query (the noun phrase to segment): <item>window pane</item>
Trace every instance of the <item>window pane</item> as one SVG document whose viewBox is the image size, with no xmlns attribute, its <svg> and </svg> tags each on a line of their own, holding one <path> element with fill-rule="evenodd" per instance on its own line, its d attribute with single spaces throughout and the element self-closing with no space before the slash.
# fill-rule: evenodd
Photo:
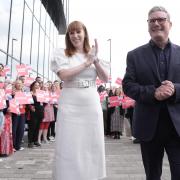
<svg viewBox="0 0 180 180">
<path fill-rule="evenodd" d="M 35 0 L 35 2 L 34 13 L 37 19 L 39 20 L 40 16 L 40 8 L 41 4 L 40 0 Z"/>
<path fill-rule="evenodd" d="M 33 27 L 33 33 L 32 46 L 31 61 L 31 65 L 32 67 L 36 72 L 37 68 L 37 60 L 38 56 L 37 58 L 38 54 L 38 39 L 39 27 L 39 23 L 38 25 L 37 21 L 34 20 Z"/>
<path fill-rule="evenodd" d="M 47 79 L 48 77 L 49 63 L 49 40 L 46 36 L 45 47 L 45 63 L 44 68 L 45 66 L 44 71 L 45 73 L 44 74 Z"/>
<path fill-rule="evenodd" d="M 24 24 L 23 37 L 22 52 L 22 57 L 21 62 L 25 64 L 30 64 L 30 51 L 31 35 L 31 28 L 32 14 L 28 8 L 26 6 L 25 10 L 24 19 Z"/>
<path fill-rule="evenodd" d="M 45 21 L 47 14 L 46 16 L 46 11 L 43 5 L 41 7 L 41 25 L 43 29 L 44 31 L 45 29 Z"/>
<path fill-rule="evenodd" d="M 0 22 L 1 26 L 0 31 L 0 39 L 1 37 L 0 44 L 0 49 L 3 49 L 5 52 L 7 49 L 8 33 L 9 20 L 10 6 L 10 0 L 5 0 L 7 1 L 1 0 L 0 1 Z"/>
<path fill-rule="evenodd" d="M 0 64 L 1 62 L 4 66 L 6 63 L 6 54 L 4 54 L 1 50 L 0 52 L 0 61 L 1 59 Z"/>
<path fill-rule="evenodd" d="M 33 10 L 33 0 L 25 0 L 26 3 L 29 8 Z"/>
<path fill-rule="evenodd" d="M 13 1 L 12 11 L 11 24 L 11 29 L 9 49 L 10 55 L 12 52 L 12 48 L 13 50 L 13 57 L 14 57 L 19 60 L 20 56 L 21 40 L 22 24 L 23 6 L 23 4 L 24 6 L 23 1 L 19 1 L 20 0 L 16 1 Z M 15 39 L 14 41 L 12 40 Z"/>
<path fill-rule="evenodd" d="M 40 38 L 39 53 L 39 65 L 38 63 L 39 71 L 38 71 L 42 76 L 43 74 L 43 63 L 44 49 L 44 31 L 40 30 Z"/>
</svg>

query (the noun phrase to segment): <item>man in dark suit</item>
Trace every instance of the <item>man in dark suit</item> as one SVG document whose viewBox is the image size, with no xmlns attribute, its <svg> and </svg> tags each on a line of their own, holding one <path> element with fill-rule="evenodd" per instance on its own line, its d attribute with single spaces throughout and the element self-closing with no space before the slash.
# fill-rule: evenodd
<svg viewBox="0 0 180 180">
<path fill-rule="evenodd" d="M 180 47 L 172 43 L 169 39 L 169 34 L 172 24 L 170 20 L 170 15 L 164 7 L 159 7 L 155 6 L 149 11 L 148 18 L 148 28 L 151 39 L 149 43 L 135 49 L 127 53 L 127 66 L 125 75 L 123 81 L 123 89 L 126 95 L 132 98 L 136 101 L 133 117 L 133 135 L 140 140 L 141 152 L 146 175 L 146 180 L 160 180 L 162 172 L 162 163 L 165 150 L 166 151 L 169 161 L 171 173 L 171 180 L 180 180 Z"/>
</svg>

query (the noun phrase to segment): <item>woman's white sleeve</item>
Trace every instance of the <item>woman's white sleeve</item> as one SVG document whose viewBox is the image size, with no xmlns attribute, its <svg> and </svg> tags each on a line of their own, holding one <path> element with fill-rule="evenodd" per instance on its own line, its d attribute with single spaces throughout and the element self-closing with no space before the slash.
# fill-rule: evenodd
<svg viewBox="0 0 180 180">
<path fill-rule="evenodd" d="M 66 55 L 65 57 L 64 49 L 57 48 L 59 49 L 55 49 L 55 51 L 53 53 L 51 60 L 51 65 L 50 63 L 51 67 L 51 70 L 57 74 L 60 70 L 64 69 L 68 69 L 69 65 L 68 57 Z"/>
</svg>

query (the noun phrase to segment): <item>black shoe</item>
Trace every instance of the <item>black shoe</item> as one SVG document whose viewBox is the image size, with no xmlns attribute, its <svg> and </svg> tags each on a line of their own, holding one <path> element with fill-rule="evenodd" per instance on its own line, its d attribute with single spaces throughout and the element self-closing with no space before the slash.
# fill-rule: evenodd
<svg viewBox="0 0 180 180">
<path fill-rule="evenodd" d="M 9 156 L 6 154 L 0 154 L 0 157 L 4 158 Z"/>
<path fill-rule="evenodd" d="M 140 142 L 140 140 L 136 139 L 134 139 L 133 142 L 135 144 L 139 144 Z"/>
<path fill-rule="evenodd" d="M 118 139 L 118 135 L 116 135 L 112 138 L 114 139 Z"/>
<path fill-rule="evenodd" d="M 40 146 L 42 145 L 38 142 L 34 142 L 34 145 L 39 147 Z"/>
<path fill-rule="evenodd" d="M 34 144 L 32 143 L 28 143 L 28 148 L 33 148 L 34 146 Z"/>
</svg>

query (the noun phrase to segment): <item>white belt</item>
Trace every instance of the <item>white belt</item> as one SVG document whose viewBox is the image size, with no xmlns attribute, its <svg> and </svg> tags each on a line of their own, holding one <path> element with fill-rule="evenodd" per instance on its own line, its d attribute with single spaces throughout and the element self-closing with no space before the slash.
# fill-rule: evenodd
<svg viewBox="0 0 180 180">
<path fill-rule="evenodd" d="M 83 88 L 96 87 L 96 85 L 95 81 L 91 80 L 81 80 L 77 81 L 73 81 L 65 82 L 63 84 L 63 88 Z"/>
</svg>

